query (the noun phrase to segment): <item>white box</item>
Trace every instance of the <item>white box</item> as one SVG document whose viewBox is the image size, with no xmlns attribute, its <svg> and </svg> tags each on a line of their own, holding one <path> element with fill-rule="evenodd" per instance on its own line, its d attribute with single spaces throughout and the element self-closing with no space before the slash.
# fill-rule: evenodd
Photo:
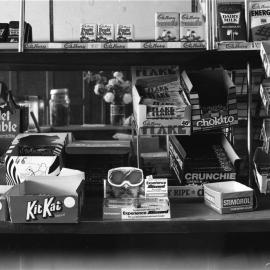
<svg viewBox="0 0 270 270">
<path fill-rule="evenodd" d="M 205 204 L 212 208 L 216 211 L 221 214 L 241 212 L 249 211 L 253 211 L 253 189 L 235 181 L 229 181 L 225 182 L 213 183 L 208 184 L 204 184 L 204 196 Z"/>
</svg>

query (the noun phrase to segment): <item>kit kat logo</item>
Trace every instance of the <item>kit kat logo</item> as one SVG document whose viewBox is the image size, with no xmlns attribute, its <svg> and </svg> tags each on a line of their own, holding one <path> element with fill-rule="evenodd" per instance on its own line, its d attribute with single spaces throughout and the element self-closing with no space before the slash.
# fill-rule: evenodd
<svg viewBox="0 0 270 270">
<path fill-rule="evenodd" d="M 223 24 L 239 24 L 240 20 L 240 12 L 228 14 L 229 13 L 224 13 L 220 12 L 220 15 L 222 19 Z"/>
<path fill-rule="evenodd" d="M 49 198 L 45 198 L 43 203 L 39 203 L 39 201 L 38 200 L 30 201 L 27 204 L 26 221 L 27 221 L 37 220 L 39 215 L 40 216 L 44 219 L 48 218 L 49 217 L 54 217 L 54 215 L 57 211 L 58 212 L 62 211 L 63 207 L 62 206 L 62 202 L 60 201 L 55 201 L 55 197 L 51 197 Z"/>
</svg>

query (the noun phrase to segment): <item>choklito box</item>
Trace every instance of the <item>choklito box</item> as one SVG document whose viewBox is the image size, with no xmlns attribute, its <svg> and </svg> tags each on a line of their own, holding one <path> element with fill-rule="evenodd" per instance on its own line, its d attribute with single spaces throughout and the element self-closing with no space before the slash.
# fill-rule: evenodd
<svg viewBox="0 0 270 270">
<path fill-rule="evenodd" d="M 20 134 L 16 136 L 6 153 L 5 162 L 7 174 L 6 177 L 7 183 L 12 185 L 23 182 L 26 177 L 30 176 L 53 175 L 58 175 L 62 167 L 63 161 L 64 147 L 69 139 L 69 133 L 36 133 L 30 134 Z"/>
<path fill-rule="evenodd" d="M 68 176 L 33 176 L 35 177 L 30 177 L 24 182 L 14 186 L 6 193 L 9 209 L 11 222 L 16 223 L 77 223 L 79 220 L 80 212 L 82 205 L 83 181 L 82 177 Z"/>
<path fill-rule="evenodd" d="M 212 208 L 221 214 L 234 213 L 238 212 L 253 211 L 253 189 L 235 181 L 227 181 L 229 182 L 224 182 L 204 184 L 204 196 L 205 204 Z"/>
</svg>

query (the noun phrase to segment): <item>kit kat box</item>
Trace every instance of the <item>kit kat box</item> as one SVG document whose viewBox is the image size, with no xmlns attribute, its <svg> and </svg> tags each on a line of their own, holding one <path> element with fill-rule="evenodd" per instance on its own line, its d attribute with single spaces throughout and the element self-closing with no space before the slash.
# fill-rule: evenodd
<svg viewBox="0 0 270 270">
<path fill-rule="evenodd" d="M 24 181 L 26 177 L 31 176 L 58 175 L 61 169 L 63 164 L 64 148 L 69 139 L 69 133 L 26 133 L 24 134 L 20 134 L 15 137 L 6 153 L 5 162 L 7 174 L 6 176 L 6 180 L 8 184 L 12 185 L 20 183 Z"/>
<path fill-rule="evenodd" d="M 6 195 L 8 202 L 11 222 L 16 223 L 76 223 L 79 221 L 80 209 L 82 205 L 81 201 L 82 197 L 82 180 L 71 176 L 44 177 L 30 177 L 22 183 L 14 186 L 6 193 Z"/>
<path fill-rule="evenodd" d="M 217 25 L 218 39 L 220 42 L 237 41 L 246 41 L 247 39 L 244 8 L 242 4 L 226 3 L 220 3 L 217 7 Z"/>
</svg>

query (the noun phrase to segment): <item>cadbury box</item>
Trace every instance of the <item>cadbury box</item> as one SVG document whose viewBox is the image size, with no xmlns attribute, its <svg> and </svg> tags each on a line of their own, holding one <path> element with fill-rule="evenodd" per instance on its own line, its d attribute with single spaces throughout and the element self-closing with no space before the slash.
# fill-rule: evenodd
<svg viewBox="0 0 270 270">
<path fill-rule="evenodd" d="M 254 167 L 254 173 L 258 188 L 261 193 L 268 194 L 270 193 L 270 155 L 265 152 L 263 148 L 259 147 L 255 150 L 253 159 Z"/>
<path fill-rule="evenodd" d="M 192 184 L 201 184 L 209 182 L 216 182 L 228 180 L 235 180 L 241 164 L 241 160 L 223 133 L 205 133 L 203 134 L 194 134 L 190 136 L 170 136 L 168 144 L 169 158 L 170 166 L 176 175 L 181 185 Z"/>
<path fill-rule="evenodd" d="M 205 204 L 221 214 L 235 213 L 239 212 L 252 211 L 253 209 L 253 189 L 235 181 L 228 181 L 224 182 L 204 184 L 204 198 Z"/>
<path fill-rule="evenodd" d="M 79 221 L 79 217 L 82 204 L 81 202 L 83 189 L 83 180 L 72 176 L 42 176 L 30 177 L 25 181 L 12 187 L 6 194 L 9 208 L 11 222 L 16 223 L 76 223 Z"/>
<path fill-rule="evenodd" d="M 0 185 L 0 221 L 7 221 L 9 218 L 9 214 L 7 200 L 5 194 L 12 186 L 8 185 Z"/>
<path fill-rule="evenodd" d="M 180 81 L 180 75 L 177 67 L 171 66 L 134 66 L 132 69 L 132 82 L 133 86 L 132 90 L 133 100 L 133 111 L 135 120 L 135 124 L 138 130 L 140 135 L 168 135 L 173 134 L 190 135 L 191 131 L 191 106 L 185 92 L 182 88 Z"/>
<path fill-rule="evenodd" d="M 12 185 L 20 183 L 29 176 L 55 175 L 59 174 L 63 164 L 64 147 L 69 140 L 70 134 L 68 133 L 29 133 L 27 134 L 19 134 L 12 142 L 6 153 L 5 162 L 7 174 L 6 175 L 6 179 L 7 183 Z"/>
<path fill-rule="evenodd" d="M 238 116 L 236 94 L 236 88 L 229 76 L 228 72 L 222 69 L 216 69 L 212 70 L 203 70 L 195 72 L 189 72 L 183 71 L 181 74 L 181 85 L 186 92 L 192 107 L 191 112 L 192 132 L 208 130 L 227 127 L 238 124 Z"/>
</svg>

